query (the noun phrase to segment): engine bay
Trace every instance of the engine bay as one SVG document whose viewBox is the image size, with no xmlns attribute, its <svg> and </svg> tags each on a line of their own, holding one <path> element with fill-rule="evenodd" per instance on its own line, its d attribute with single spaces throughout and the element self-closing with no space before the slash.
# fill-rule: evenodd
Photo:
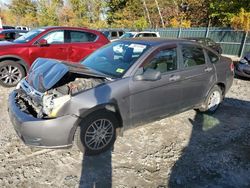
<svg viewBox="0 0 250 188">
<path fill-rule="evenodd" d="M 37 118 L 51 118 L 56 117 L 57 113 L 64 104 L 70 100 L 72 96 L 78 93 L 95 87 L 105 82 L 106 80 L 105 78 L 89 77 L 84 75 L 73 73 L 68 73 L 58 82 L 51 88 L 45 92 L 41 93 L 32 88 L 29 84 L 26 79 L 22 80 L 17 88 L 16 102 L 19 106 L 22 111 L 31 115 Z"/>
</svg>

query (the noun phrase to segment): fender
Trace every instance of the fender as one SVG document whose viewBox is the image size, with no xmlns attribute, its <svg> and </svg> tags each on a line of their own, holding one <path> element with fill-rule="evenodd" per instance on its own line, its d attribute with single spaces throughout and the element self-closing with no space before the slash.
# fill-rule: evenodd
<svg viewBox="0 0 250 188">
<path fill-rule="evenodd" d="M 96 106 L 92 108 L 87 110 L 88 111 L 84 110 L 82 111 L 84 112 L 80 113 L 80 118 L 83 119 L 87 116 L 96 111 L 100 110 L 104 110 L 109 111 L 115 113 L 115 115 L 116 115 L 119 122 L 120 127 L 123 127 L 123 121 L 117 104 L 113 103 L 104 103 L 106 104 L 101 104 Z"/>
<path fill-rule="evenodd" d="M 22 58 L 20 56 L 14 55 L 2 55 L 4 56 L 0 56 L 0 62 L 6 60 L 11 60 L 18 61 L 25 69 L 26 74 L 28 70 L 29 70 L 30 66 L 27 62 L 28 61 L 26 61 Z"/>
</svg>

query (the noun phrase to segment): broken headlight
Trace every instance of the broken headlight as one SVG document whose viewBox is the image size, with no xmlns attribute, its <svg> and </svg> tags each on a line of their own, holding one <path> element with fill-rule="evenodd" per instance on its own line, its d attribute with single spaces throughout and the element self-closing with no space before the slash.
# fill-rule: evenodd
<svg viewBox="0 0 250 188">
<path fill-rule="evenodd" d="M 71 99 L 70 95 L 66 95 L 56 98 L 54 98 L 54 95 L 44 95 L 43 98 L 43 113 L 47 115 L 49 117 L 57 117 L 57 115 L 59 111 L 65 103 L 66 103 Z"/>
</svg>

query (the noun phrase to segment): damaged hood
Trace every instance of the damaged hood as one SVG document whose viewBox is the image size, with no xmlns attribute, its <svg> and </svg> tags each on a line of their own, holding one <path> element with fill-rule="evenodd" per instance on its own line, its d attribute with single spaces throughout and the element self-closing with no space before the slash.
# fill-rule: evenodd
<svg viewBox="0 0 250 188">
<path fill-rule="evenodd" d="M 107 78 L 108 76 L 104 74 L 95 71 L 87 68 L 80 64 L 71 64 L 57 60 L 54 59 L 38 58 L 33 64 L 28 73 L 26 80 L 29 84 L 32 87 L 36 90 L 42 93 L 50 89 L 58 82 L 62 79 L 64 75 L 69 72 L 86 75 L 86 76 L 90 77 L 103 78 Z"/>
</svg>

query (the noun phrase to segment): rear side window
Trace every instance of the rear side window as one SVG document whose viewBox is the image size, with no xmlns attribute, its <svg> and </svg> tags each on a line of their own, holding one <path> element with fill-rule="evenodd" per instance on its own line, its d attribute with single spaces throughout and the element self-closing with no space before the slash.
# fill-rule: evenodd
<svg viewBox="0 0 250 188">
<path fill-rule="evenodd" d="M 77 42 L 92 42 L 96 40 L 97 36 L 95 34 L 87 32 L 77 31 L 70 31 L 70 38 L 72 43 Z"/>
<path fill-rule="evenodd" d="M 207 54 L 211 63 L 217 63 L 219 61 L 219 57 L 217 55 L 210 51 L 207 51 Z"/>
<path fill-rule="evenodd" d="M 182 45 L 183 64 L 183 65 L 185 68 L 190 67 L 201 65 L 205 64 L 205 58 L 204 53 L 202 48 L 197 46 L 191 45 Z"/>
</svg>

